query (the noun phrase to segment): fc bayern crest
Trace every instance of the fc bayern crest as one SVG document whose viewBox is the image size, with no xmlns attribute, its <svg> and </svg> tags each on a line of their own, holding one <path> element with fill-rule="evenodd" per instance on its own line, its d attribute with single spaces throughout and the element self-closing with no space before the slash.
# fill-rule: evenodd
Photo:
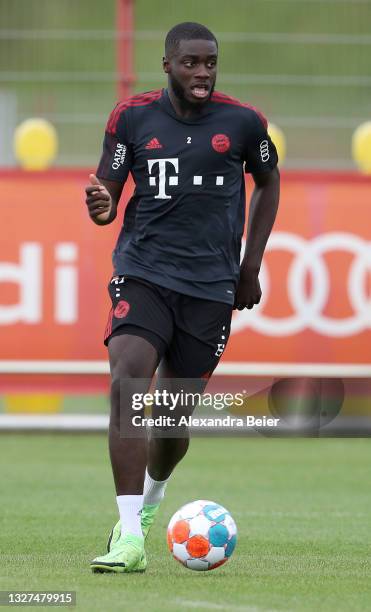
<svg viewBox="0 0 371 612">
<path fill-rule="evenodd" d="M 124 300 L 120 300 L 117 305 L 114 311 L 114 316 L 117 318 L 125 318 L 127 315 L 130 309 L 130 305 L 128 302 Z"/>
<path fill-rule="evenodd" d="M 218 134 L 214 135 L 211 141 L 212 146 L 215 151 L 219 153 L 223 153 L 227 152 L 230 148 L 230 140 L 228 136 L 224 134 Z"/>
</svg>

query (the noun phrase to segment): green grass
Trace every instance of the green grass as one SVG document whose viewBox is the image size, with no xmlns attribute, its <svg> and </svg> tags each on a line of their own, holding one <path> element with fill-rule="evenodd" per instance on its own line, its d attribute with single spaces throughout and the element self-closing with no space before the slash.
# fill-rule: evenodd
<svg viewBox="0 0 371 612">
<path fill-rule="evenodd" d="M 196 439 L 170 484 L 157 524 L 148 541 L 149 567 L 145 575 L 112 576 L 90 574 L 88 563 L 92 557 L 104 551 L 106 535 L 116 518 L 115 500 L 104 435 L 24 435 L 1 435 L 2 495 L 0 526 L 1 538 L 1 555 L 0 588 L 4 590 L 77 590 L 77 610 L 90 611 L 140 610 L 151 612 L 219 610 L 226 611 L 330 611 L 369 610 L 371 601 L 369 537 L 371 527 L 369 473 L 370 442 L 366 440 L 346 440 Z M 165 543 L 166 526 L 171 514 L 184 503 L 199 498 L 209 498 L 227 505 L 240 528 L 238 544 L 232 560 L 214 572 L 198 573 L 184 569 L 171 558 Z"/>
</svg>

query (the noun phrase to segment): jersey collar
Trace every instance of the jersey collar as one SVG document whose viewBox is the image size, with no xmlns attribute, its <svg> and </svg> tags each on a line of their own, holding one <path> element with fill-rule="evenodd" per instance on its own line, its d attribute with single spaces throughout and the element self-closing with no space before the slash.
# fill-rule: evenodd
<svg viewBox="0 0 371 612">
<path fill-rule="evenodd" d="M 198 124 L 206 117 L 211 114 L 212 110 L 212 106 L 209 101 L 206 103 L 203 112 L 199 116 L 192 119 L 186 119 L 180 116 L 176 113 L 172 104 L 169 97 L 168 90 L 165 88 L 163 88 L 162 93 L 160 100 L 160 105 L 163 110 L 168 114 L 178 121 L 182 123 L 189 124 Z"/>
</svg>

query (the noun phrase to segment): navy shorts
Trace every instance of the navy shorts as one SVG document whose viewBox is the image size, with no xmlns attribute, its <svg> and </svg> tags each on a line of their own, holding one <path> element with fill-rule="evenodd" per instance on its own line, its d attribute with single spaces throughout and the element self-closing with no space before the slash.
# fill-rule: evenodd
<svg viewBox="0 0 371 612">
<path fill-rule="evenodd" d="M 112 304 L 104 336 L 104 342 L 107 346 L 110 339 L 116 335 L 129 334 L 144 338 L 154 346 L 160 360 L 165 356 L 170 367 L 179 378 L 208 378 L 216 367 L 224 351 L 229 337 L 232 313 L 232 305 L 198 298 L 186 295 L 137 278 L 114 276 L 110 282 L 108 288 Z"/>
</svg>

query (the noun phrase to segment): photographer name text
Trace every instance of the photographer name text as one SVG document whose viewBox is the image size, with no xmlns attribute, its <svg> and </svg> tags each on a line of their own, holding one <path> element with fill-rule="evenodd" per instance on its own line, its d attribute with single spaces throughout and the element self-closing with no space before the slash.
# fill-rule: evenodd
<svg viewBox="0 0 371 612">
<path fill-rule="evenodd" d="M 233 417 L 229 415 L 214 418 L 208 417 L 203 418 L 199 417 L 185 416 L 184 415 L 177 418 L 169 416 L 147 417 L 137 415 L 132 418 L 133 425 L 137 427 L 158 427 L 162 428 L 179 427 L 196 427 L 200 428 L 221 427 L 225 428 L 254 427 L 277 427 L 280 419 L 265 416 L 257 417 L 253 415 L 246 415 L 243 417 Z"/>
</svg>

